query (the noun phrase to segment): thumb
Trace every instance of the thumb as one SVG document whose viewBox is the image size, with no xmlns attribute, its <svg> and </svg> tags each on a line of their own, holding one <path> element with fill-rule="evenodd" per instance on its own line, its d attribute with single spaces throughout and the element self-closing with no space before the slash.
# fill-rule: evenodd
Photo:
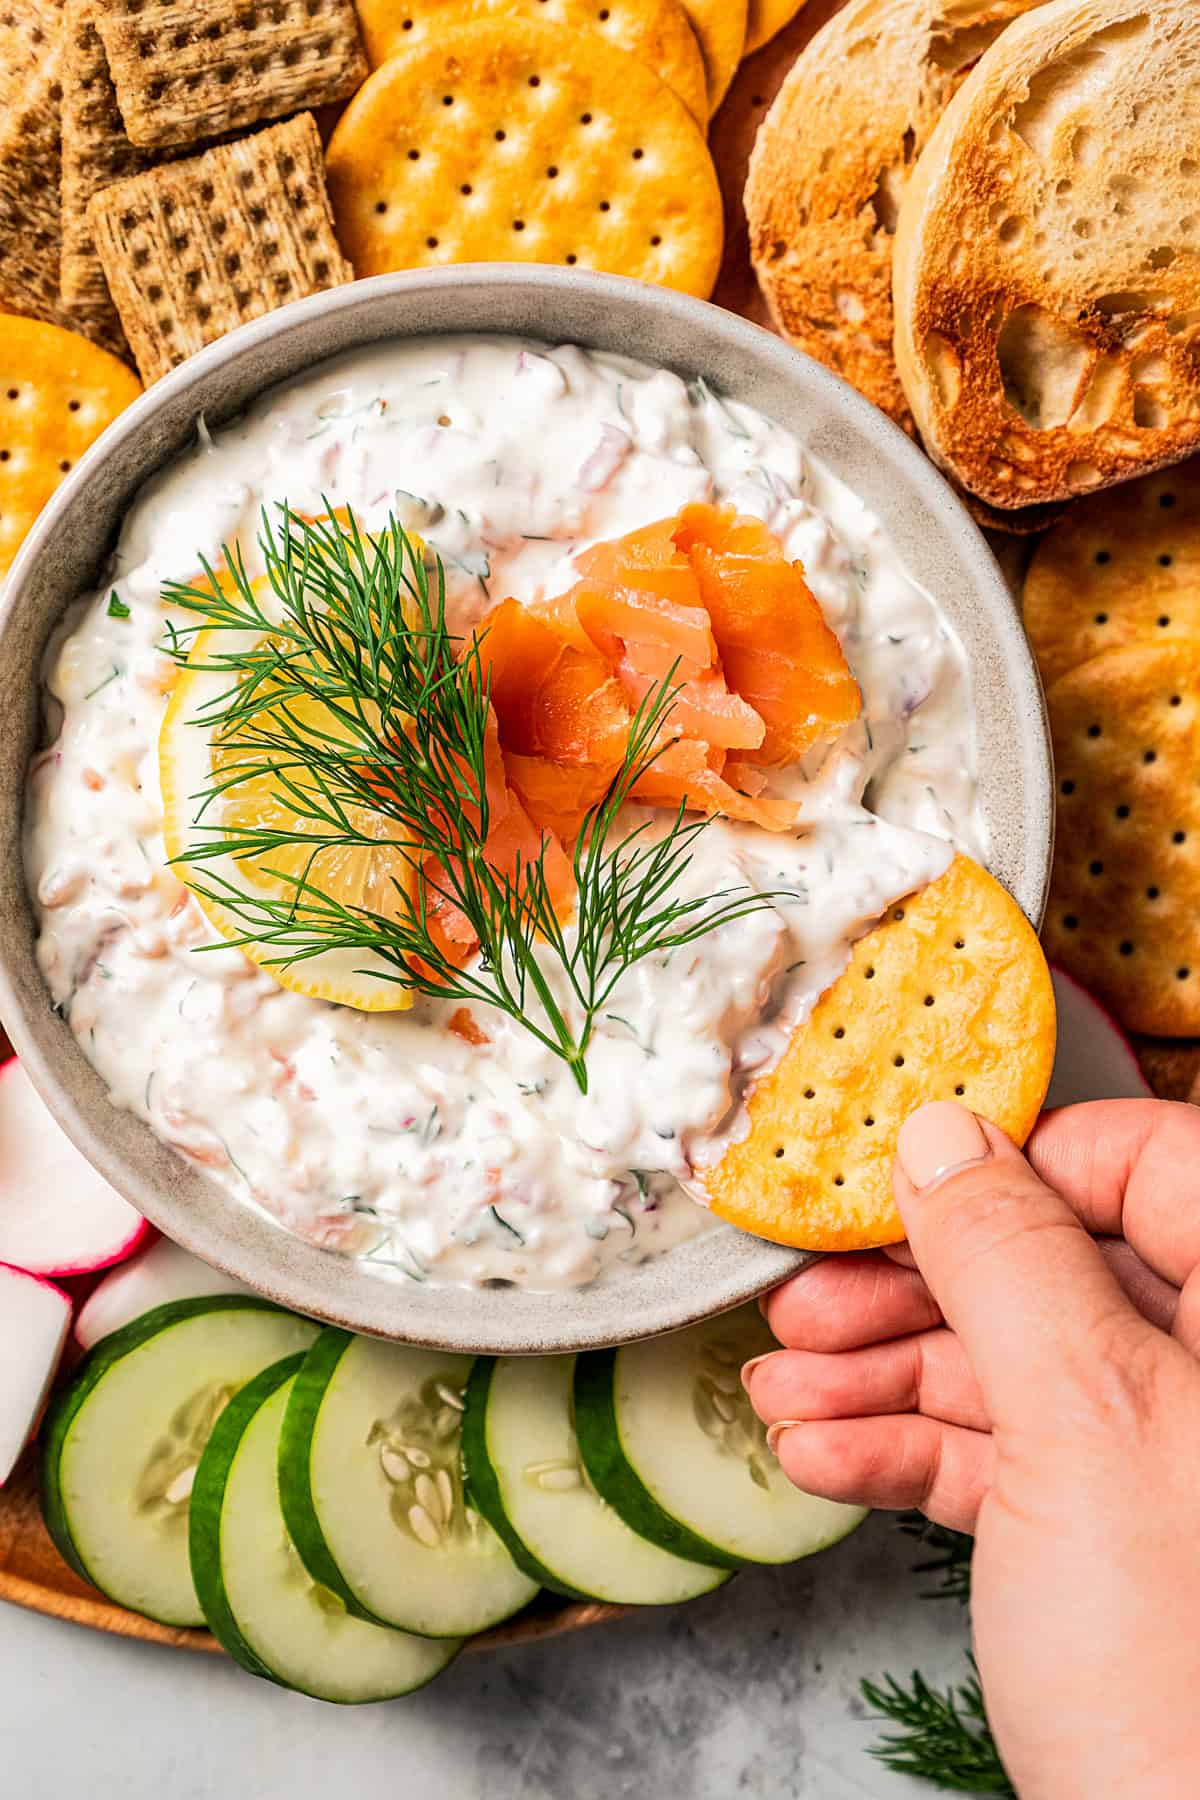
<svg viewBox="0 0 1200 1800">
<path fill-rule="evenodd" d="M 1064 1199 L 1041 1180 L 1003 1132 L 954 1102 L 934 1102 L 921 1107 L 901 1127 L 893 1176 L 895 1196 L 916 1262 L 946 1319 L 960 1339 L 995 1424 L 1026 1422 L 1030 1408 L 1066 1386 L 1078 1388 L 1111 1353 L 1114 1328 L 1153 1331 L 1127 1300 L 1096 1246 Z"/>
</svg>

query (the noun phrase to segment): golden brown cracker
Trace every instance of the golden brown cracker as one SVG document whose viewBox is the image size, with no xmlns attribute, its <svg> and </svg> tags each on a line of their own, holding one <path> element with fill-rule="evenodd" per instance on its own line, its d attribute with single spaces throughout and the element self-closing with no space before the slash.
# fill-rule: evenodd
<svg viewBox="0 0 1200 1800">
<path fill-rule="evenodd" d="M 58 484 L 101 432 L 143 390 L 135 375 L 120 361 L 81 336 L 29 317 L 0 316 L 0 576 L 6 572 L 30 526 Z"/>
<path fill-rule="evenodd" d="M 522 19 L 455 26 L 376 70 L 347 109 L 328 147 L 329 187 L 339 238 L 359 277 L 410 267 L 472 261 L 560 263 L 622 274 L 707 297 L 720 264 L 722 199 L 702 133 L 678 97 L 636 59 L 595 38 L 583 58 L 576 33 Z"/>
<path fill-rule="evenodd" d="M 120 328 L 99 259 L 87 210 L 92 196 L 115 181 L 141 172 L 150 165 L 151 157 L 128 142 L 95 18 L 97 0 L 66 0 L 62 92 L 62 216 L 61 289 L 64 306 L 101 316 L 108 315 L 110 331 L 120 340 Z"/>
<path fill-rule="evenodd" d="M 90 210 L 96 244 L 112 296 L 144 381 L 153 381 L 207 343 L 281 305 L 345 281 L 351 276 L 332 231 L 318 133 L 310 113 L 190 158 L 114 183 L 92 199 Z"/>
<path fill-rule="evenodd" d="M 62 21 L 57 6 L 46 0 L 5 0 L 0 9 L 0 308 L 32 317 L 61 321 L 59 270 L 61 229 L 59 200 Z"/>
<path fill-rule="evenodd" d="M 705 65 L 710 115 L 718 109 L 730 87 L 745 49 L 749 6 L 749 0 L 681 0 L 700 46 Z"/>
<path fill-rule="evenodd" d="M 352 0 L 97 0 L 96 22 L 102 38 L 127 135 L 133 144 L 143 147 L 186 146 L 264 121 L 346 97 L 360 85 L 367 71 Z"/>
<path fill-rule="evenodd" d="M 1049 1082 L 1055 1050 L 1055 1008 L 1049 972 L 1035 933 L 1007 891 L 972 860 L 958 855 L 941 878 L 898 904 L 854 946 L 847 968 L 795 1031 L 777 1067 L 750 1091 L 748 1133 L 697 1178 L 716 1215 L 770 1241 L 816 1250 L 849 1250 L 896 1242 L 905 1235 L 892 1195 L 891 1173 L 899 1127 L 925 1101 L 956 1098 L 1022 1143 L 1034 1124 Z"/>
<path fill-rule="evenodd" d="M 754 54 L 777 35 L 803 7 L 805 0 L 750 0 L 744 51 L 745 57 Z"/>
<path fill-rule="evenodd" d="M 706 126 L 709 114 L 705 68 L 698 41 L 679 0 L 551 0 L 358 0 L 358 16 L 370 67 L 375 68 L 391 56 L 407 52 L 456 23 L 523 17 L 581 32 L 598 32 L 613 46 L 637 57 L 679 95 L 701 126 Z"/>
<path fill-rule="evenodd" d="M 1138 643 L 1154 644 L 1177 638 L 1200 638 L 1200 457 L 1077 502 L 1063 520 L 1039 545 L 1025 579 L 1023 601 L 1025 624 L 1045 682 L 1050 685 L 1074 667 L 1105 651 Z"/>
<path fill-rule="evenodd" d="M 1048 954 L 1098 997 L 1129 1030 L 1174 1037 L 1200 1034 L 1200 638 L 1105 651 L 1062 677 L 1047 692 L 1058 784 L 1058 819 L 1052 887 L 1043 935 Z"/>
</svg>

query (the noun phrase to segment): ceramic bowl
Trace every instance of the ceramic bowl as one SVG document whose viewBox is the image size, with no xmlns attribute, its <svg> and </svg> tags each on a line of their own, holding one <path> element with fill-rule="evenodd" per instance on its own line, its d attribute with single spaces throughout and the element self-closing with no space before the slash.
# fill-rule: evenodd
<svg viewBox="0 0 1200 1800">
<path fill-rule="evenodd" d="M 114 1109 L 66 1024 L 55 1015 L 35 959 L 33 918 L 22 875 L 21 836 L 25 773 L 40 731 L 39 674 L 46 637 L 73 596 L 96 584 L 120 524 L 146 478 L 193 441 L 199 414 L 216 424 L 235 415 L 266 388 L 334 354 L 383 339 L 441 332 L 507 332 L 627 354 L 707 381 L 772 417 L 827 463 L 881 518 L 910 573 L 937 596 L 966 646 L 972 674 L 984 811 L 992 842 L 992 868 L 1035 922 L 1040 919 L 1048 874 L 1052 811 L 1050 761 L 1040 688 L 1012 600 L 982 536 L 936 470 L 889 420 L 824 368 L 737 316 L 679 295 L 618 279 L 547 268 L 487 265 L 397 274 L 341 287 L 266 316 L 204 350 L 156 384 L 112 425 L 59 489 L 33 529 L 11 573 L 0 628 L 0 707 L 7 724 L 0 738 L 0 1009 L 13 1041 L 50 1109 L 84 1154 L 156 1225 L 200 1256 L 304 1313 L 381 1336 L 460 1350 L 559 1353 L 673 1329 L 741 1302 L 800 1267 L 805 1258 L 723 1226 L 588 1290 L 542 1294 L 507 1288 L 422 1288 L 301 1241 L 187 1165 L 129 1113 Z"/>
</svg>

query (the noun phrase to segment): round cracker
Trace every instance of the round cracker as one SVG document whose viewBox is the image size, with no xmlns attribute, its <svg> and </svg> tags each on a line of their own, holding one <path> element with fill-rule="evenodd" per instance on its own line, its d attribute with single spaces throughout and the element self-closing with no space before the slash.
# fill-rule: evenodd
<svg viewBox="0 0 1200 1800">
<path fill-rule="evenodd" d="M 749 4 L 749 0 L 681 0 L 700 45 L 706 71 L 710 115 L 716 112 L 731 84 L 745 49 Z"/>
<path fill-rule="evenodd" d="M 1154 644 L 1178 638 L 1200 637 L 1200 457 L 1078 502 L 1039 546 L 1026 575 L 1023 600 L 1025 625 L 1046 684 L 1102 652 L 1139 643 Z"/>
<path fill-rule="evenodd" d="M 1200 1035 L 1200 639 L 1106 651 L 1061 678 L 1047 693 L 1059 791 L 1054 871 L 1043 937 L 1049 954 L 1104 1002 L 1126 1028 L 1158 1036 Z"/>
<path fill-rule="evenodd" d="M 805 0 L 750 0 L 745 44 L 743 54 L 749 57 L 772 39 L 792 20 L 805 4 Z"/>
<path fill-rule="evenodd" d="M 327 157 L 329 191 L 340 241 L 360 277 L 406 268 L 469 261 L 560 263 L 621 274 L 707 298 L 719 267 L 722 238 L 721 196 L 711 158 L 697 124 L 674 92 L 634 58 L 596 38 L 581 57 L 576 33 L 522 19 L 456 26 L 377 69 L 352 101 L 333 135 Z"/>
<path fill-rule="evenodd" d="M 373 69 L 392 56 L 405 53 L 453 23 L 522 16 L 579 32 L 596 31 L 613 46 L 634 55 L 673 89 L 703 128 L 708 120 L 707 85 L 704 64 L 697 39 L 679 0 L 551 0 L 357 0 L 358 17 L 370 65 Z"/>
<path fill-rule="evenodd" d="M 1030 923 L 1004 888 L 970 858 L 957 856 L 944 876 L 891 908 L 884 920 L 855 944 L 847 968 L 794 1033 L 777 1067 L 751 1090 L 747 1106 L 750 1130 L 714 1166 L 695 1175 L 715 1214 L 769 1241 L 821 1251 L 861 1249 L 900 1241 L 905 1233 L 893 1200 L 891 1174 L 899 1128 L 912 1111 L 928 1100 L 957 1099 L 1023 1144 L 1037 1117 L 1049 1083 L 1055 1048 L 1055 1008 L 1048 967 Z"/>
<path fill-rule="evenodd" d="M 63 478 L 111 421 L 143 391 L 137 376 L 122 362 L 87 339 L 52 324 L 24 317 L 0 315 L 0 577 L 7 571 L 34 520 Z"/>
</svg>

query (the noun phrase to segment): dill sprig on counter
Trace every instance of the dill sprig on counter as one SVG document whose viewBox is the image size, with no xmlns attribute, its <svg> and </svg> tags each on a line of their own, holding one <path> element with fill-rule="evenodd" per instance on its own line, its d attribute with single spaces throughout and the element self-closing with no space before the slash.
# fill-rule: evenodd
<svg viewBox="0 0 1200 1800">
<path fill-rule="evenodd" d="M 863 1697 L 873 1709 L 900 1728 L 884 1735 L 870 1753 L 893 1771 L 924 1779 L 942 1790 L 1015 1797 L 1015 1791 L 1002 1764 L 986 1716 L 981 1689 L 976 1675 L 940 1693 L 929 1686 L 918 1670 L 913 1672 L 907 1685 L 888 1675 L 879 1683 L 862 1681 Z"/>
<path fill-rule="evenodd" d="M 625 970 L 645 957 L 674 949 L 772 903 L 776 896 L 740 886 L 693 898 L 675 892 L 708 819 L 686 821 L 682 803 L 659 833 L 643 823 L 622 835 L 614 828 L 633 787 L 663 747 L 662 727 L 675 702 L 674 668 L 646 695 L 633 718 L 622 764 L 601 800 L 588 811 L 572 855 L 576 908 L 569 928 L 556 915 L 546 865 L 547 847 L 502 874 L 484 856 L 491 812 L 486 755 L 491 685 L 476 638 L 456 639 L 446 627 L 444 568 L 412 542 L 393 516 L 379 535 L 363 534 L 351 513 L 309 521 L 283 505 L 277 530 L 264 510 L 259 538 L 267 580 L 252 582 L 237 547 L 224 547 L 225 580 L 203 561 L 205 585 L 168 583 L 163 601 L 194 616 L 194 623 L 169 628 L 171 652 L 182 662 L 201 631 L 221 635 L 188 665 L 228 677 L 228 687 L 198 712 L 196 723 L 221 744 L 222 766 L 198 795 L 193 839 L 182 858 L 193 890 L 224 908 L 243 932 L 234 942 L 275 949 L 268 963 L 283 967 L 335 950 L 370 953 L 376 974 L 429 995 L 499 1008 L 567 1063 L 581 1091 L 587 1092 L 586 1055 L 596 1021 Z M 322 887 L 322 860 L 351 848 L 398 850 L 414 880 L 392 881 L 388 912 L 344 904 Z M 291 815 L 286 829 L 206 819 L 238 785 L 268 781 Z M 441 900 L 461 910 L 479 944 L 478 959 L 462 968 L 443 952 L 431 928 L 431 907 Z M 199 885 L 194 864 L 257 861 L 284 892 L 272 897 L 215 871 Z M 299 876 L 270 868 L 270 856 L 300 845 L 310 852 Z"/>
</svg>

